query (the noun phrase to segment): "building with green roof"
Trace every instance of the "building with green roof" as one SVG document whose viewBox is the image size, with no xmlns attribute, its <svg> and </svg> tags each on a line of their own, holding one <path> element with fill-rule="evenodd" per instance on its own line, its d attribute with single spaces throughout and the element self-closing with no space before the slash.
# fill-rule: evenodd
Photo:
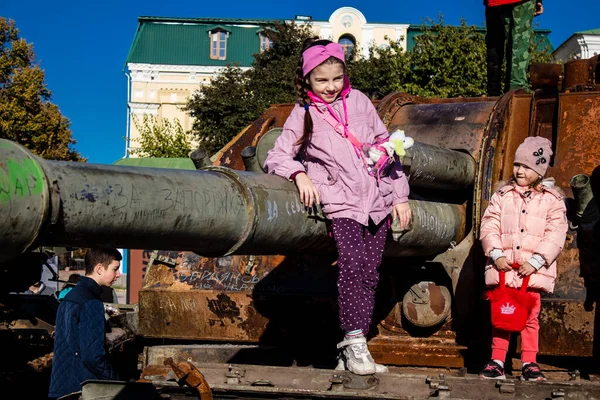
<svg viewBox="0 0 600 400">
<path fill-rule="evenodd" d="M 182 109 L 191 95 L 203 85 L 209 84 L 212 78 L 229 65 L 236 65 L 242 68 L 251 68 L 254 59 L 253 55 L 269 48 L 272 44 L 264 35 L 264 29 L 276 22 L 293 21 L 298 24 L 310 23 L 316 35 L 338 42 L 349 53 L 356 45 L 360 48 L 363 56 L 368 57 L 370 45 L 387 46 L 388 40 L 399 41 L 403 48 L 410 50 L 414 45 L 414 38 L 423 32 L 424 26 L 399 23 L 369 22 L 359 10 L 351 7 L 341 7 L 334 11 L 328 20 L 315 20 L 311 17 L 298 15 L 289 20 L 201 18 L 139 17 L 138 26 L 123 69 L 128 79 L 128 115 L 126 156 L 134 146 L 139 134 L 133 122 L 134 118 L 140 120 L 145 113 L 159 118 L 178 119 L 186 131 L 191 129 L 193 121 Z M 535 30 L 538 35 L 547 38 L 549 31 Z"/>
<path fill-rule="evenodd" d="M 553 52 L 553 58 L 557 61 L 566 61 L 572 59 L 587 59 L 600 54 L 600 28 L 576 32 L 575 32 Z"/>
<path fill-rule="evenodd" d="M 159 118 L 178 119 L 185 130 L 191 129 L 193 121 L 181 109 L 192 94 L 203 85 L 209 84 L 212 78 L 230 64 L 249 69 L 254 59 L 253 55 L 268 48 L 273 44 L 263 35 L 264 29 L 277 21 L 263 19 L 193 18 L 139 17 L 137 29 L 126 60 L 124 70 L 128 80 L 128 96 L 127 157 L 134 146 L 139 135 L 134 123 L 134 118 L 140 120 L 145 113 Z M 296 16 L 293 21 L 297 23 L 310 23 L 316 35 L 338 41 L 348 52 L 358 44 L 367 57 L 370 43 L 386 43 L 385 37 L 406 42 L 408 24 L 390 23 L 369 23 L 359 10 L 349 7 L 343 7 L 334 11 L 327 21 L 314 20 L 309 16 Z M 278 20 L 280 22 L 292 20 Z"/>
</svg>

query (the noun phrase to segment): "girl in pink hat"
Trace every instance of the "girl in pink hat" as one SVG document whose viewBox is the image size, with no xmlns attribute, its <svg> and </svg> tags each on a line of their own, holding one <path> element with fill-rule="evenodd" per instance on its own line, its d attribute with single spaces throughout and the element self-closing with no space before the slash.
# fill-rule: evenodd
<svg viewBox="0 0 600 400">
<path fill-rule="evenodd" d="M 389 136 L 387 129 L 379 117 L 372 103 L 363 93 L 351 89 L 346 70 L 344 51 L 338 43 L 312 38 L 306 41 L 298 63 L 296 82 L 298 102 L 285 123 L 282 133 L 267 156 L 265 167 L 269 172 L 293 181 L 297 185 L 301 201 L 307 208 L 320 203 L 325 215 L 330 222 L 339 257 L 338 296 L 340 325 L 345 332 L 344 340 L 337 346 L 341 351 L 338 368 L 346 368 L 354 373 L 364 375 L 387 371 L 386 367 L 375 363 L 367 347 L 366 338 L 371 322 L 380 266 L 387 234 L 390 212 L 394 219 L 398 219 L 403 229 L 411 220 L 411 211 L 408 205 L 409 185 L 399 163 L 394 162 L 386 174 L 375 177 L 368 168 L 362 145 L 385 141 Z"/>
<path fill-rule="evenodd" d="M 529 137 L 516 149 L 512 179 L 493 194 L 482 219 L 480 237 L 484 252 L 489 257 L 485 270 L 485 279 L 487 287 L 499 285 L 499 271 L 505 271 L 505 282 L 508 287 L 520 288 L 525 277 L 530 276 L 527 290 L 534 301 L 525 328 L 521 333 L 521 358 L 523 363 L 522 380 L 546 380 L 537 363 L 540 302 L 540 291 L 552 293 L 557 274 L 556 260 L 563 247 L 568 227 L 566 217 L 566 207 L 562 196 L 554 186 L 553 178 L 544 179 L 552 155 L 551 142 L 543 137 Z M 480 373 L 480 378 L 495 379 L 505 379 L 504 365 L 510 338 L 510 332 L 493 329 L 492 336 L 492 353 L 491 360 Z"/>
</svg>

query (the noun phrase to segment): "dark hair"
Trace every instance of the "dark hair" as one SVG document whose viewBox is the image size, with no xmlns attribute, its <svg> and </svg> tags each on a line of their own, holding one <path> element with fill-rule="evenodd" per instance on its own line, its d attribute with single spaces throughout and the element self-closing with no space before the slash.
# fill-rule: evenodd
<svg viewBox="0 0 600 400">
<path fill-rule="evenodd" d="M 72 273 L 74 274 L 69 275 L 67 282 L 67 286 L 73 286 L 79 281 L 80 277 L 80 275 L 76 273 Z"/>
<path fill-rule="evenodd" d="M 104 248 L 92 248 L 87 251 L 85 258 L 85 274 L 90 275 L 92 274 L 96 265 L 100 264 L 106 269 L 110 263 L 114 261 L 121 261 L 122 257 L 120 253 L 117 249 L 111 248 L 106 249 Z"/>
<path fill-rule="evenodd" d="M 304 146 L 311 137 L 313 129 L 313 122 L 309 110 L 310 100 L 307 93 L 311 88 L 307 81 L 310 75 L 310 71 L 305 77 L 303 74 L 303 60 L 302 53 L 308 48 L 319 45 L 325 46 L 331 43 L 333 41 L 321 39 L 318 37 L 310 37 L 304 41 L 302 48 L 302 52 L 299 58 L 296 72 L 295 85 L 297 93 L 298 103 L 305 108 L 304 127 L 303 134 L 296 144 Z M 345 72 L 345 63 L 334 57 L 330 57 L 320 65 L 338 63 L 344 65 L 344 74 Z"/>
</svg>

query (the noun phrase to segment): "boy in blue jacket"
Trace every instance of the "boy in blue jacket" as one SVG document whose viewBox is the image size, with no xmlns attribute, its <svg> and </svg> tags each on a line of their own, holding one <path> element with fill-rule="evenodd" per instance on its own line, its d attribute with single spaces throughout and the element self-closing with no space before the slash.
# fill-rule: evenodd
<svg viewBox="0 0 600 400">
<path fill-rule="evenodd" d="M 119 378 L 107 358 L 105 347 L 105 309 L 100 297 L 102 291 L 101 286 L 111 286 L 120 275 L 119 271 L 122 255 L 115 249 L 89 249 L 85 258 L 85 276 L 80 278 L 76 286 L 65 296 L 60 305 L 57 312 L 54 342 L 54 354 L 49 394 L 49 398 L 57 398 L 81 390 L 81 382 L 91 379 L 112 380 Z"/>
</svg>

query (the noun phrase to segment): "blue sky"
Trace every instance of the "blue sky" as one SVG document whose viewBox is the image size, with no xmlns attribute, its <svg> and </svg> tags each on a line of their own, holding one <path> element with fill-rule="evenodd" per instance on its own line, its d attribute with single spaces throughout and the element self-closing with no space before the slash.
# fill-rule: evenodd
<svg viewBox="0 0 600 400">
<path fill-rule="evenodd" d="M 349 1 L 259 2 L 232 0 L 228 1 L 158 1 L 154 0 L 136 1 L 122 1 L 108 0 L 98 1 L 32 0 L 28 1 L 1 1 L 0 15 L 15 20 L 23 38 L 34 44 L 37 60 L 46 73 L 46 82 L 53 95 L 52 101 L 58 105 L 65 116 L 70 119 L 77 150 L 92 163 L 112 163 L 124 156 L 125 149 L 127 81 L 123 73 L 123 66 L 136 29 L 138 16 L 212 17 L 235 18 L 292 18 L 296 15 L 311 15 L 314 19 L 325 20 L 339 7 L 347 6 L 358 8 L 369 22 L 421 23 L 425 17 L 435 17 L 442 12 L 446 23 L 457 24 L 462 16 L 469 24 L 484 25 L 484 10 L 482 0 L 372 1 Z M 599 28 L 600 0 L 584 0 L 569 2 L 545 0 L 545 13 L 536 19 L 540 28 L 552 30 L 551 41 L 556 48 L 574 32 Z"/>
</svg>

